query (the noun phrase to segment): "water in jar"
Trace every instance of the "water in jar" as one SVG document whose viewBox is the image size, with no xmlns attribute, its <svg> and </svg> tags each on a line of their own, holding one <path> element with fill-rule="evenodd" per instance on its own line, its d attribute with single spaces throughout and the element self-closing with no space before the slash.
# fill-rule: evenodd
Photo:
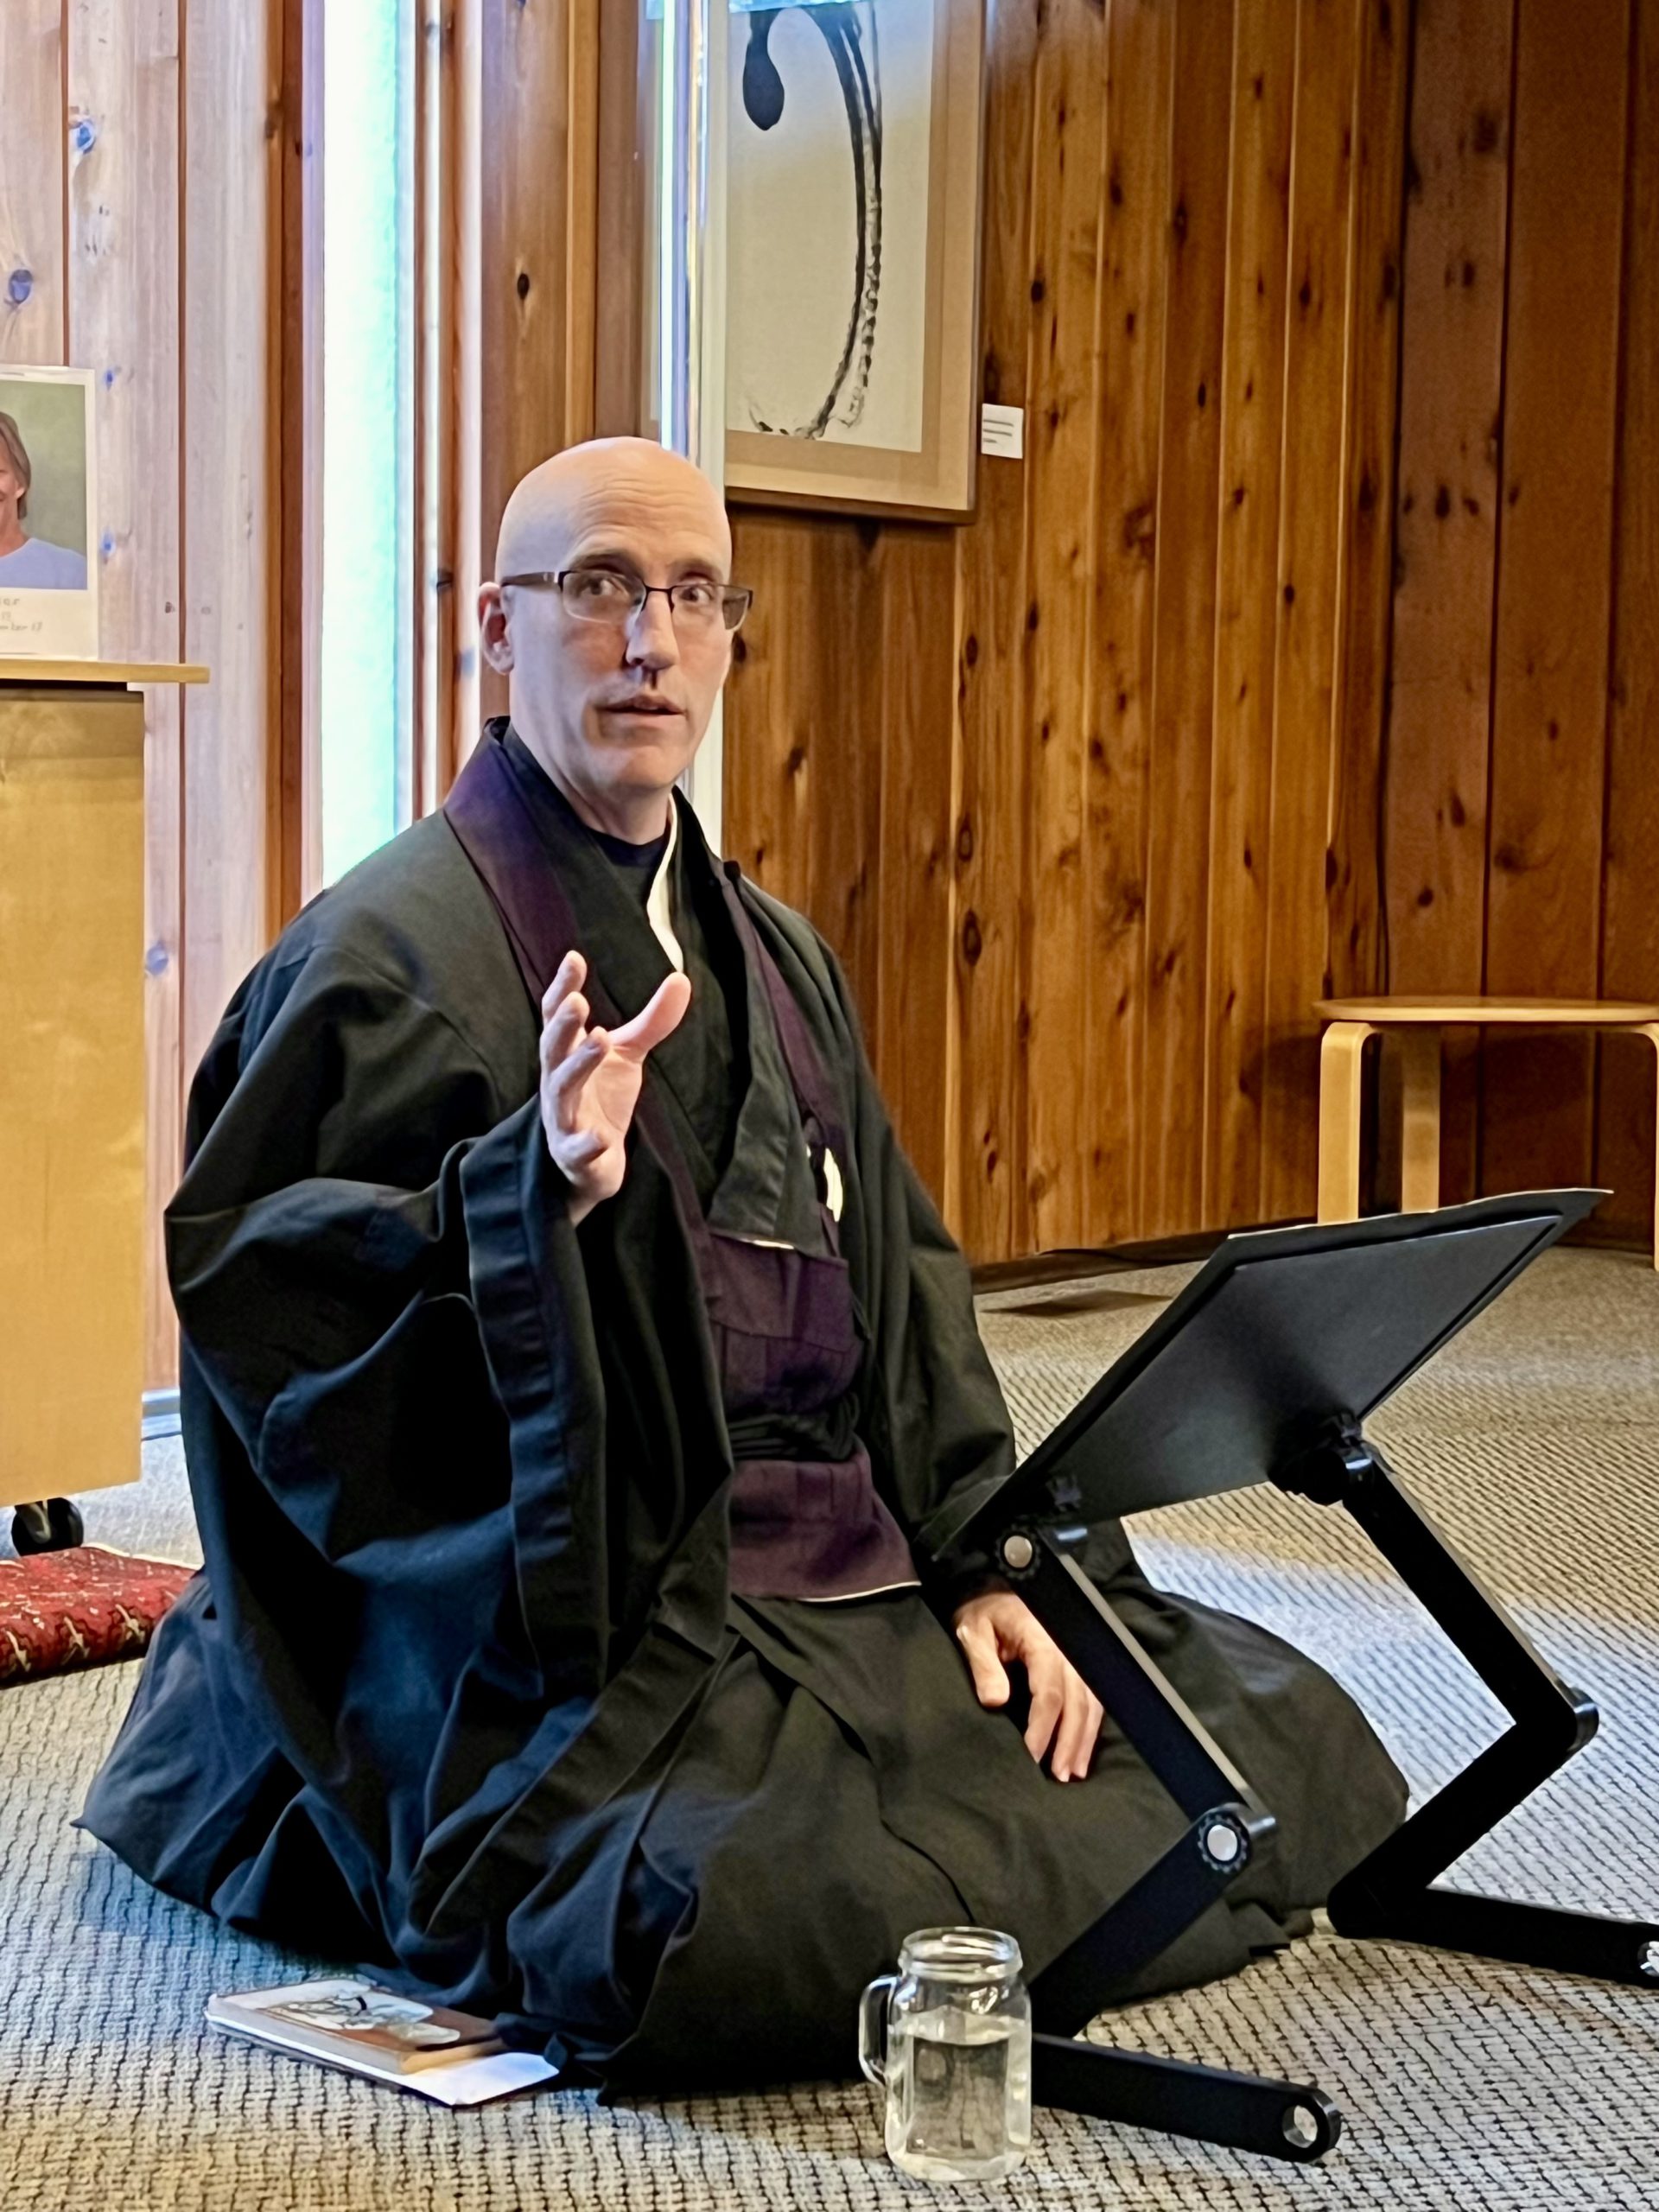
<svg viewBox="0 0 1659 2212">
<path fill-rule="evenodd" d="M 938 2181 L 1000 2179 L 1022 2164 L 1031 2138 L 1031 2033 L 1028 2021 L 945 2006 L 900 2017 L 893 2020 L 887 2062 L 889 2088 L 886 2135 L 887 2151 L 899 2169 L 919 2178 Z"/>
</svg>

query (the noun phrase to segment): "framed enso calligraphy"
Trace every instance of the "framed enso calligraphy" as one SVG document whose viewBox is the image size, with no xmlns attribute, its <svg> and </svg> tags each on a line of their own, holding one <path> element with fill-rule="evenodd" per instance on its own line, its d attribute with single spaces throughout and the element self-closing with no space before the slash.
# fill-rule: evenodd
<svg viewBox="0 0 1659 2212">
<path fill-rule="evenodd" d="M 982 0 L 806 0 L 791 6 L 746 6 L 739 0 L 730 15 L 726 378 L 728 487 L 738 498 L 781 505 L 963 519 L 973 506 L 977 419 L 978 297 L 984 29 Z"/>
</svg>

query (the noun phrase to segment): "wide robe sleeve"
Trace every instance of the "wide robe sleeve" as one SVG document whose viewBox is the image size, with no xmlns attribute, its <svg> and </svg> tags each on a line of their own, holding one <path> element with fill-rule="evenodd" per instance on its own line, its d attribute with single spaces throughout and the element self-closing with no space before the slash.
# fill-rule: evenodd
<svg viewBox="0 0 1659 2212">
<path fill-rule="evenodd" d="M 606 1671 L 603 1490 L 581 1476 L 603 1465 L 603 1400 L 582 1264 L 560 1178 L 546 1153 L 536 1096 L 514 1100 L 461 1030 L 397 977 L 327 945 L 255 972 L 213 1042 L 193 1100 L 193 1158 L 167 1216 L 168 1263 L 183 1335 L 188 1455 L 214 1605 L 248 1664 L 242 1676 L 263 1722 L 293 1766 L 395 1857 L 467 1783 L 435 1781 L 429 1764 L 464 1678 L 482 1662 L 537 1706 L 594 1687 Z M 535 1466 L 522 1482 L 514 1446 L 524 1408 L 533 1409 Z M 386 1809 L 397 1783 L 412 1785 L 397 1810 Z"/>
</svg>

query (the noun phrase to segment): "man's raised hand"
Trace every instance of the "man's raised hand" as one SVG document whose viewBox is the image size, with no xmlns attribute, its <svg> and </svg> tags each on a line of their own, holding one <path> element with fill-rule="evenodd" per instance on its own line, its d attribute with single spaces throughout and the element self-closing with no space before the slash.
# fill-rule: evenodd
<svg viewBox="0 0 1659 2212">
<path fill-rule="evenodd" d="M 620 1188 L 626 1166 L 626 1141 L 639 1097 L 645 1058 L 678 1026 L 690 1001 L 691 985 L 683 974 L 670 974 L 639 1015 L 612 1031 L 588 1027 L 590 1007 L 582 992 L 588 969 L 583 955 L 569 952 L 542 1001 L 543 1028 L 540 1046 L 540 1103 L 543 1125 L 550 1156 L 572 1186 L 571 1219 L 577 1224 L 598 1204 Z"/>
</svg>

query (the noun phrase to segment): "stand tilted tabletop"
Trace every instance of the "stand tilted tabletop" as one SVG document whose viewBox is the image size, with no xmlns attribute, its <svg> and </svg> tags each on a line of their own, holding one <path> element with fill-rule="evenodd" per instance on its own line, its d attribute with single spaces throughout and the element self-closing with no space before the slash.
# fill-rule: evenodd
<svg viewBox="0 0 1659 2212">
<path fill-rule="evenodd" d="M 1406 1491 L 1363 1425 L 1373 1411 L 1605 1195 L 1570 1191 L 1519 1194 L 1439 1211 L 1231 1236 L 1032 1456 L 978 1504 L 936 1516 L 924 1541 L 942 1564 L 988 1557 L 1014 1584 L 1186 1816 L 1185 1832 L 1115 1905 L 1033 1983 L 1037 2101 L 1292 2159 L 1316 2159 L 1338 2139 L 1341 2114 L 1319 2089 L 1073 2040 L 1098 2009 L 1094 1994 L 1155 1956 L 1230 1885 L 1274 1830 L 1271 1809 L 1192 1713 L 1072 1557 L 1090 1523 L 1263 1482 L 1346 1509 L 1509 1712 L 1513 1725 L 1335 1886 L 1328 1911 L 1338 1934 L 1415 1942 L 1624 1982 L 1659 1983 L 1659 1925 L 1469 1894 L 1440 1885 L 1436 1878 L 1595 1734 L 1597 1707 L 1557 1675 Z"/>
</svg>

